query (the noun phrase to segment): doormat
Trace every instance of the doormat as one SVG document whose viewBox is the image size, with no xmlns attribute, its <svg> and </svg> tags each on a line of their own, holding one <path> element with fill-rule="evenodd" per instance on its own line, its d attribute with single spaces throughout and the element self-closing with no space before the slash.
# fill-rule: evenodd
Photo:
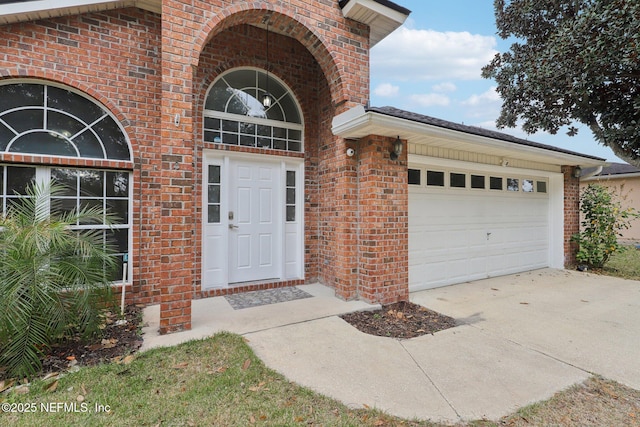
<svg viewBox="0 0 640 427">
<path fill-rule="evenodd" d="M 284 287 L 273 289 L 263 290 L 227 295 L 225 297 L 234 310 L 242 309 L 277 303 L 313 297 L 306 292 L 295 287 Z"/>
</svg>

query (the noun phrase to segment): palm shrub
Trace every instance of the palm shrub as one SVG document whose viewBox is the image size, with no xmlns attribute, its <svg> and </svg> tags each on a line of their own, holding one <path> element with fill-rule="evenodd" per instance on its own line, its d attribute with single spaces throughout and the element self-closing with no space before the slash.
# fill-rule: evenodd
<svg viewBox="0 0 640 427">
<path fill-rule="evenodd" d="M 4 367 L 9 375 L 19 377 L 31 377 L 41 370 L 41 356 L 53 343 L 79 333 L 86 337 L 98 330 L 100 315 L 110 297 L 110 274 L 116 263 L 113 251 L 104 241 L 103 231 L 95 229 L 82 230 L 74 229 L 75 224 L 102 224 L 105 216 L 109 224 L 113 219 L 98 207 L 86 208 L 63 212 L 54 197 L 64 190 L 60 185 L 50 184 L 34 184 L 27 189 L 27 196 L 7 208 L 5 215 L 0 220 L 0 367 Z"/>
<path fill-rule="evenodd" d="M 631 220 L 639 216 L 633 208 L 624 209 L 616 193 L 601 185 L 591 184 L 583 190 L 580 199 L 580 211 L 582 215 L 581 226 L 581 231 L 571 238 L 579 244 L 576 256 L 577 261 L 598 269 L 602 268 L 614 252 L 625 249 L 617 242 L 622 230 L 629 228 Z"/>
</svg>

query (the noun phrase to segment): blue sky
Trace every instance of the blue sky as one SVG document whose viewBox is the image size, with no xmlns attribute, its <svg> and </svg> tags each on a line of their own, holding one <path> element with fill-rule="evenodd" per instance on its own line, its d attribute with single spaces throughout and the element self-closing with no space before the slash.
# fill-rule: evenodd
<svg viewBox="0 0 640 427">
<path fill-rule="evenodd" d="M 495 90 L 495 82 L 480 77 L 481 67 L 490 61 L 497 52 L 506 51 L 510 44 L 496 36 L 493 0 L 394 0 L 399 4 L 412 11 L 405 24 L 373 48 L 371 52 L 371 106 L 391 106 L 447 120 L 496 130 L 495 121 L 499 114 L 501 101 Z M 604 158 L 610 161 L 621 162 L 609 149 L 595 142 L 588 128 L 578 124 L 579 134 L 572 138 L 560 132 L 555 136 L 540 132 L 530 136 L 516 128 L 508 128 L 499 131 L 526 139 Z"/>
</svg>

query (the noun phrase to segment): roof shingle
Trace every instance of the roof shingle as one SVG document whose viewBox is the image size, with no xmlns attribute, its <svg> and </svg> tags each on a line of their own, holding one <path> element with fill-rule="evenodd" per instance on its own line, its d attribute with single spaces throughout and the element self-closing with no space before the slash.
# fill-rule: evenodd
<svg viewBox="0 0 640 427">
<path fill-rule="evenodd" d="M 574 155 L 595 160 L 605 161 L 605 159 L 564 149 L 557 147 L 534 142 L 503 133 L 478 127 L 466 125 L 403 110 L 394 107 L 387 106 L 383 107 L 370 107 L 365 110 L 398 118 L 426 124 L 443 128 L 504 141 L 525 146 L 533 147 L 566 154 Z"/>
</svg>

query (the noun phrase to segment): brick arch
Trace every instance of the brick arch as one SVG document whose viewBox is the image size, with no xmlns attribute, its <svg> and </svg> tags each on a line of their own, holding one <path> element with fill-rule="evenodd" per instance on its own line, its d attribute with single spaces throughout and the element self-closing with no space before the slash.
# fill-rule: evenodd
<svg viewBox="0 0 640 427">
<path fill-rule="evenodd" d="M 194 47 L 191 53 L 191 63 L 194 68 L 198 66 L 201 53 L 208 42 L 217 34 L 231 27 L 242 24 L 254 25 L 264 27 L 267 18 L 274 32 L 286 35 L 293 38 L 302 44 L 312 55 L 318 63 L 330 88 L 331 96 L 335 106 L 348 99 L 342 76 L 332 53 L 322 38 L 305 17 L 300 15 L 285 7 L 274 5 L 268 2 L 260 2 L 261 8 L 256 8 L 255 2 L 242 2 L 223 9 L 204 24 L 195 38 Z"/>
<path fill-rule="evenodd" d="M 61 84 L 74 89 L 87 95 L 93 100 L 101 104 L 112 113 L 123 128 L 130 146 L 132 159 L 135 157 L 135 151 L 134 142 L 130 136 L 134 134 L 130 122 L 122 112 L 116 105 L 86 82 L 78 81 L 65 75 L 59 75 L 50 71 L 41 69 L 26 69 L 17 67 L 12 69 L 4 68 L 0 69 L 0 80 L 19 79 L 29 79 L 40 80 L 44 83 L 51 82 Z"/>
</svg>

